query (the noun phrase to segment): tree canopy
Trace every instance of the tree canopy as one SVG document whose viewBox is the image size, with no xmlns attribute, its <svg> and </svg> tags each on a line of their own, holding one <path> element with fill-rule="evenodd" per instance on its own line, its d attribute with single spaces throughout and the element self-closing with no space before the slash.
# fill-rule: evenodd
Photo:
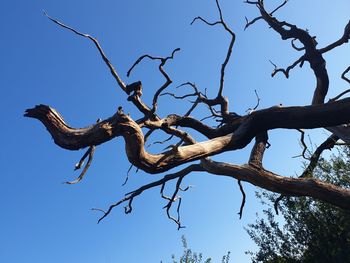
<svg viewBox="0 0 350 263">
<path fill-rule="evenodd" d="M 292 197 L 283 199 L 278 206 L 282 216 L 283 221 L 278 217 L 274 216 L 273 207 L 270 201 L 275 199 L 274 195 L 264 192 L 259 196 L 263 202 L 267 201 L 266 206 L 271 206 L 264 210 L 264 214 L 266 217 L 258 219 L 255 224 L 250 224 L 247 230 L 251 237 L 259 247 L 259 251 L 255 253 L 250 252 L 253 256 L 253 262 L 297 263 L 318 262 L 350 262 L 350 212 L 322 202 L 306 197 L 296 198 Z M 312 176 L 342 187 L 349 188 L 350 184 L 350 151 L 348 147 L 339 152 L 339 154 L 332 156 L 330 160 L 322 159 L 313 172 Z"/>
</svg>

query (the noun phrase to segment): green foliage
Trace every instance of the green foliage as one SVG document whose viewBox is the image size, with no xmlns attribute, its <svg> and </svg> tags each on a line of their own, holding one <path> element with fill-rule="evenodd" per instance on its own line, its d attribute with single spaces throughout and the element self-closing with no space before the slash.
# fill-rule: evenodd
<svg viewBox="0 0 350 263">
<path fill-rule="evenodd" d="M 255 253 L 251 252 L 246 252 L 252 255 L 253 262 L 283 263 L 340 262 L 350 262 L 350 212 L 335 207 L 327 204 L 304 197 L 294 198 L 285 198 L 280 202 L 279 209 L 283 218 L 275 216 L 272 205 L 277 195 L 264 192 L 258 195 L 262 202 L 268 208 L 264 210 L 265 218 L 258 218 L 255 223 L 248 226 L 247 231 L 250 236 L 259 247 L 259 251 Z M 345 188 L 350 188 L 350 152 L 348 148 L 327 160 L 322 159 L 312 176 Z"/>
<path fill-rule="evenodd" d="M 175 255 L 172 255 L 172 263 L 212 263 L 212 259 L 210 258 L 206 258 L 208 259 L 204 260 L 203 257 L 202 253 L 193 252 L 190 248 L 188 248 L 187 240 L 186 240 L 185 236 L 180 237 L 182 238 L 183 253 L 178 262 L 175 258 Z M 229 263 L 230 257 L 230 252 L 228 252 L 227 255 L 223 256 L 222 261 L 222 263 Z"/>
</svg>

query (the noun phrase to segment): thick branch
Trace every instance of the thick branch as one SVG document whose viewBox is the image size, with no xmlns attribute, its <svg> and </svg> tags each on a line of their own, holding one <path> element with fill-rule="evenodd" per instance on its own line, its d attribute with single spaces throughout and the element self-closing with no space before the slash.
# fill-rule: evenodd
<svg viewBox="0 0 350 263">
<path fill-rule="evenodd" d="M 350 211 L 350 191 L 340 188 L 328 183 L 322 182 L 318 180 L 309 178 L 297 178 L 283 177 L 261 168 L 257 168 L 249 165 L 244 165 L 240 166 L 226 163 L 216 162 L 208 159 L 202 160 L 202 165 L 209 173 L 231 177 L 240 180 L 248 182 L 264 189 L 285 195 L 292 196 L 308 196 L 334 205 Z"/>
<path fill-rule="evenodd" d="M 257 167 L 262 167 L 262 163 L 263 157 L 265 151 L 268 138 L 267 131 L 259 133 L 256 137 L 256 141 L 252 149 L 251 154 L 249 160 L 249 164 L 253 165 Z"/>
<path fill-rule="evenodd" d="M 181 164 L 196 160 L 230 150 L 240 149 L 246 146 L 257 134 L 271 129 L 282 128 L 292 129 L 301 128 L 315 128 L 339 125 L 350 122 L 350 99 L 345 99 L 322 105 L 298 107 L 274 107 L 263 110 L 256 111 L 249 115 L 244 117 L 242 123 L 234 133 L 190 145 L 180 147 L 158 154 L 150 154 L 144 148 L 144 136 L 138 124 L 129 116 L 119 112 L 115 114 L 111 117 L 87 128 L 75 129 L 68 126 L 57 112 L 49 107 L 44 105 L 40 105 L 32 109 L 26 111 L 25 116 L 35 118 L 41 121 L 46 127 L 54 139 L 55 143 L 65 149 L 75 150 L 93 145 L 98 145 L 111 139 L 118 136 L 123 136 L 126 143 L 126 150 L 129 161 L 137 167 L 149 173 L 160 173 L 170 169 Z"/>
</svg>

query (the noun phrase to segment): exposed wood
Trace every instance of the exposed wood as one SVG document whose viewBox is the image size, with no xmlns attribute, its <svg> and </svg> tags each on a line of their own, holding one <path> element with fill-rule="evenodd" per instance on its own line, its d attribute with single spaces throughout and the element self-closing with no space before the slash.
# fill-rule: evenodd
<svg viewBox="0 0 350 263">
<path fill-rule="evenodd" d="M 350 122 L 350 98 L 322 105 L 315 105 L 299 107 L 274 107 L 262 110 L 256 111 L 251 114 L 244 117 L 240 126 L 229 134 L 201 142 L 186 146 L 182 146 L 159 154 L 151 154 L 146 151 L 144 147 L 144 136 L 140 127 L 131 117 L 122 113 L 117 113 L 107 119 L 86 128 L 75 129 L 67 125 L 61 116 L 56 110 L 44 105 L 40 105 L 32 109 L 27 110 L 25 116 L 35 118 L 41 121 L 45 126 L 52 136 L 56 144 L 63 148 L 71 150 L 76 150 L 93 145 L 98 145 L 119 136 L 123 136 L 126 144 L 126 151 L 129 161 L 137 167 L 149 173 L 161 173 L 182 164 L 227 151 L 232 150 L 240 149 L 244 147 L 258 134 L 263 131 L 281 128 L 293 129 L 300 128 L 316 128 L 339 125 Z"/>
<path fill-rule="evenodd" d="M 266 10 L 263 0 L 244 1 L 258 8 L 259 16 L 250 20 L 246 19 L 245 29 L 262 20 L 284 40 L 290 40 L 294 51 L 302 53 L 299 58 L 284 69 L 271 62 L 274 66 L 272 77 L 281 72 L 287 79 L 293 70 L 307 62 L 311 69 L 316 83 L 310 105 L 305 106 L 285 107 L 278 106 L 257 110 L 260 99 L 257 95 L 258 103 L 247 115 L 241 116 L 229 110 L 229 99 L 224 96 L 224 88 L 226 72 L 234 50 L 236 35 L 224 18 L 219 0 L 215 0 L 218 13 L 218 21 L 210 22 L 200 16 L 196 17 L 192 22 L 199 21 L 211 26 L 220 25 L 231 38 L 226 53 L 219 70 L 220 74 L 217 90 L 214 97 L 207 96 L 206 89 L 203 93 L 194 83 L 186 82 L 178 87 L 189 86 L 194 92 L 179 96 L 167 91 L 173 81 L 165 69 L 166 62 L 173 59 L 179 48 L 174 49 L 170 56 L 165 57 L 144 55 L 137 59 L 128 72 L 127 76 L 144 59 L 150 59 L 159 62 L 158 69 L 165 82 L 153 92 L 153 98 L 151 107 L 142 101 L 142 81 L 126 84 L 103 50 L 97 39 L 87 34 L 82 33 L 47 15 L 50 20 L 61 27 L 92 42 L 121 90 L 128 96 L 126 100 L 131 102 L 141 114 L 141 119 L 133 120 L 131 116 L 124 114 L 121 107 L 111 117 L 93 124 L 85 128 L 74 128 L 69 126 L 57 111 L 47 105 L 39 105 L 26 111 L 25 116 L 41 121 L 51 135 L 58 146 L 70 150 L 88 149 L 76 166 L 77 169 L 82 167 L 84 161 L 88 156 L 88 161 L 79 177 L 71 183 L 77 183 L 82 179 L 91 164 L 95 147 L 117 137 L 124 137 L 126 154 L 131 164 L 150 174 L 158 174 L 191 162 L 187 167 L 177 172 L 166 175 L 162 179 L 143 186 L 127 195 L 109 208 L 106 212 L 100 209 L 95 209 L 104 212 L 103 218 L 109 214 L 114 207 L 124 202 L 129 202 L 125 212 L 128 213 L 132 211 L 131 203 L 134 197 L 151 188 L 161 186 L 161 196 L 168 200 L 167 211 L 168 217 L 181 227 L 179 212 L 182 198 L 177 195 L 181 188 L 182 179 L 190 173 L 205 171 L 214 175 L 227 176 L 238 180 L 243 197 L 239 214 L 242 216 L 245 199 L 245 195 L 241 181 L 245 181 L 267 190 L 290 196 L 308 196 L 350 210 L 350 191 L 308 177 L 316 166 L 323 150 L 332 148 L 338 139 L 350 143 L 350 98 L 340 99 L 350 92 L 348 88 L 325 104 L 325 100 L 330 84 L 324 54 L 350 41 L 350 20 L 345 26 L 344 32 L 338 39 L 322 48 L 318 48 L 316 38 L 307 31 L 285 21 L 280 21 L 274 16 L 277 11 L 286 6 L 287 0 L 282 2 L 270 12 Z M 284 177 L 264 169 L 263 160 L 268 138 L 268 131 L 276 129 L 313 129 L 324 128 L 333 133 L 316 151 L 311 157 L 310 164 L 300 178 Z M 158 112 L 158 99 L 164 95 L 168 95 L 174 99 L 195 98 L 187 111 L 183 116 L 174 113 L 162 118 Z M 238 150 L 246 147 L 255 137 L 255 142 L 247 165 L 238 165 L 213 161 L 208 158 L 224 152 Z M 179 141 L 174 144 L 168 145 L 167 150 L 156 154 L 149 153 L 145 148 L 145 143 L 156 129 L 170 137 L 160 143 L 168 143 L 173 137 Z M 201 105 L 207 106 L 210 116 L 200 119 L 190 116 Z M 170 198 L 163 193 L 165 183 L 177 178 L 175 190 Z M 177 218 L 170 215 L 170 207 L 178 199 Z M 219 125 L 212 127 L 203 121 L 209 118 L 215 119 Z M 197 142 L 194 131 L 206 137 L 205 141 Z M 340 77 L 348 83 L 349 79 L 346 75 L 350 70 L 348 66 Z M 302 131 L 302 140 L 305 154 L 304 130 Z M 199 164 L 191 163 L 199 159 Z M 142 129 L 146 130 L 145 136 Z"/>
<path fill-rule="evenodd" d="M 207 159 L 202 160 L 202 165 L 205 170 L 213 174 L 221 175 L 248 182 L 252 184 L 267 190 L 289 196 L 308 196 L 334 205 L 346 209 L 350 210 L 350 191 L 345 189 L 340 188 L 328 183 L 323 182 L 312 178 L 293 178 L 281 176 L 261 168 L 257 168 L 251 165 L 244 165 L 240 166 L 227 163 L 217 162 Z"/>
</svg>

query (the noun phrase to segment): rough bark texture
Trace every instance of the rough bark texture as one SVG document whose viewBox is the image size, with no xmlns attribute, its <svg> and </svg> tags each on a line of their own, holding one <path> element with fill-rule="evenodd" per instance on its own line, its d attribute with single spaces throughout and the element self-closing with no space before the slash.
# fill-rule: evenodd
<svg viewBox="0 0 350 263">
<path fill-rule="evenodd" d="M 183 178 L 192 172 L 203 172 L 231 177 L 240 181 L 245 181 L 270 191 L 290 196 L 309 196 L 345 209 L 350 209 L 350 191 L 333 185 L 309 178 L 323 150 L 332 148 L 339 139 L 350 143 L 350 132 L 347 124 L 350 123 L 350 98 L 340 99 L 348 90 L 326 103 L 325 98 L 329 88 L 329 78 L 323 54 L 349 41 L 350 33 L 350 22 L 345 26 L 344 33 L 339 39 L 323 48 L 318 48 L 316 39 L 306 31 L 274 17 L 274 13 L 285 5 L 285 1 L 270 13 L 265 8 L 263 0 L 246 2 L 257 7 L 260 13 L 259 17 L 247 22 L 246 29 L 261 19 L 284 40 L 292 39 L 292 48 L 305 53 L 286 69 L 275 68 L 271 76 L 281 72 L 288 78 L 291 70 L 298 65 L 308 62 L 317 81 L 311 105 L 292 107 L 275 106 L 257 111 L 258 104 L 249 114 L 242 116 L 229 111 L 228 99 L 223 96 L 226 67 L 230 60 L 236 36 L 225 21 L 218 0 L 215 0 L 219 14 L 219 21 L 209 22 L 201 17 L 196 17 L 192 23 L 198 21 L 210 26 L 222 26 L 231 38 L 225 59 L 221 66 L 220 84 L 215 98 L 209 98 L 190 82 L 182 84 L 191 87 L 194 92 L 183 96 L 179 96 L 164 91 L 173 82 L 164 68 L 167 61 L 174 58 L 175 53 L 181 49 L 175 49 L 169 57 L 160 57 L 148 55 L 141 56 L 126 74 L 130 75 L 133 69 L 146 58 L 159 62 L 159 70 L 166 81 L 154 93 L 151 107 L 142 101 L 142 85 L 141 81 L 126 85 L 106 56 L 97 40 L 89 35 L 80 32 L 48 16 L 50 20 L 62 27 L 93 42 L 97 48 L 103 60 L 110 70 L 118 85 L 128 96 L 128 100 L 139 110 L 143 117 L 134 121 L 131 116 L 124 114 L 121 108 L 108 119 L 100 121 L 85 128 L 73 128 L 67 125 L 59 113 L 49 106 L 39 105 L 26 111 L 25 116 L 37 119 L 42 122 L 52 136 L 57 145 L 68 150 L 75 150 L 90 147 L 79 163 L 77 170 L 81 167 L 85 158 L 89 157 L 89 161 L 82 174 L 74 183 L 80 181 L 91 163 L 95 147 L 119 136 L 124 137 L 127 157 L 131 164 L 150 174 L 162 173 L 183 164 L 198 161 L 182 170 L 165 176 L 160 180 L 135 190 L 104 212 L 103 219 L 116 206 L 124 202 L 129 202 L 126 212 L 130 212 L 132 199 L 151 187 L 162 186 L 161 194 L 166 182 L 177 179 L 176 188 L 172 197 L 161 196 L 169 201 L 167 208 L 167 215 L 181 227 L 180 220 L 169 215 L 169 209 L 174 202 L 180 199 L 177 211 L 179 213 L 181 199 L 177 196 Z M 277 175 L 263 168 L 263 156 L 268 143 L 268 131 L 275 129 L 312 129 L 314 128 L 325 128 L 333 133 L 311 156 L 311 162 L 300 178 L 293 178 Z M 182 116 L 174 114 L 164 117 L 159 116 L 157 112 L 159 96 L 168 95 L 175 99 L 194 98 L 193 106 Z M 168 150 L 157 154 L 152 154 L 146 151 L 145 142 L 154 130 L 160 130 L 170 136 L 179 138 L 179 142 Z M 255 142 L 248 163 L 242 166 L 214 161 L 208 158 L 227 151 L 239 150 L 247 146 L 255 137 Z M 212 117 L 221 119 L 219 125 L 214 128 L 190 115 L 199 104 L 207 105 Z M 184 132 L 182 128 L 196 131 L 208 138 L 198 143 L 189 132 Z M 341 77 L 348 82 L 346 75 L 349 71 L 348 67 Z M 295 47 L 294 40 L 301 42 L 302 47 Z M 148 132 L 144 135 L 141 128 L 145 128 Z M 220 107 L 219 111 L 215 110 L 215 106 Z M 240 188 L 244 195 L 242 184 Z M 242 215 L 243 201 L 240 215 Z"/>
</svg>

